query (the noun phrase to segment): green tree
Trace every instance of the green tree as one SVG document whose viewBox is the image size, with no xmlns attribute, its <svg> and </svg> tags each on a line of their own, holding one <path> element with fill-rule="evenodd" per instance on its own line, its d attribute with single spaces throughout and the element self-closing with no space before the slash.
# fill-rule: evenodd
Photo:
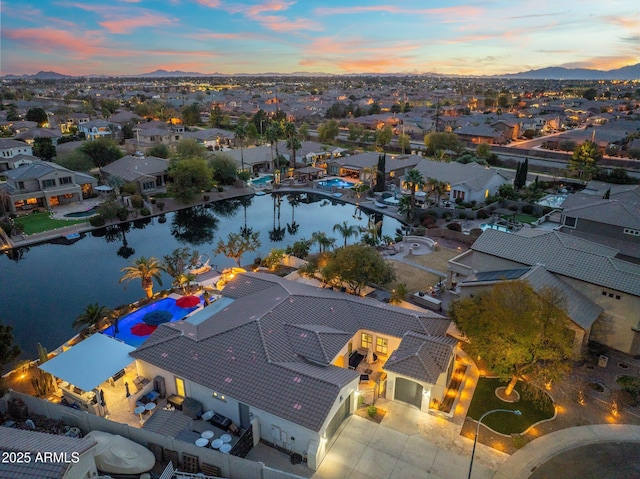
<svg viewBox="0 0 640 479">
<path fill-rule="evenodd" d="M 485 143 L 481 143 L 479 144 L 478 144 L 475 151 L 475 155 L 479 158 L 486 160 L 490 157 L 491 153 L 491 148 L 489 144 Z"/>
<path fill-rule="evenodd" d="M 398 144 L 404 154 L 406 151 L 411 149 L 411 143 L 410 145 L 411 140 L 410 136 L 406 134 L 400 134 L 398 137 Z"/>
<path fill-rule="evenodd" d="M 170 155 L 170 151 L 167 145 L 163 144 L 158 144 L 153 146 L 146 151 L 146 156 L 151 156 L 159 158 L 168 159 Z"/>
<path fill-rule="evenodd" d="M 360 125 L 354 124 L 356 123 L 350 123 L 348 126 L 348 134 L 347 139 L 350 141 L 356 141 L 361 137 L 364 132 L 364 127 Z"/>
<path fill-rule="evenodd" d="M 301 144 L 294 122 L 287 122 L 284 128 L 287 144 L 287 148 L 291 151 L 290 160 L 291 164 L 295 167 L 296 163 L 296 151 L 301 148 Z"/>
<path fill-rule="evenodd" d="M 305 259 L 309 255 L 311 243 L 311 241 L 305 239 L 301 239 L 286 248 L 286 253 L 294 256 L 301 259 Z"/>
<path fill-rule="evenodd" d="M 398 304 L 406 300 L 406 297 L 409 291 L 405 283 L 400 283 L 394 288 L 391 293 L 389 302 L 392 304 Z"/>
<path fill-rule="evenodd" d="M 88 156 L 96 167 L 101 168 L 124 156 L 122 151 L 114 140 L 106 138 L 101 138 L 95 140 L 87 141 L 83 143 L 79 150 Z"/>
<path fill-rule="evenodd" d="M 381 107 L 379 103 L 377 102 L 373 102 L 370 106 L 368 110 L 368 115 L 373 115 L 382 113 L 381 112 Z"/>
<path fill-rule="evenodd" d="M 190 105 L 182 107 L 181 112 L 182 119 L 184 124 L 190 126 L 196 126 L 201 124 L 200 110 L 197 103 L 193 103 Z"/>
<path fill-rule="evenodd" d="M 198 250 L 193 250 L 187 247 L 183 247 L 174 249 L 171 254 L 164 256 L 162 261 L 161 268 L 174 279 L 183 274 L 188 268 L 196 265 L 200 257 Z"/>
<path fill-rule="evenodd" d="M 256 231 L 245 235 L 237 233 L 229 233 L 226 242 L 222 240 L 219 240 L 214 251 L 215 254 L 222 254 L 229 258 L 233 259 L 237 263 L 238 267 L 241 267 L 241 260 L 243 255 L 247 252 L 253 252 L 258 250 L 261 246 L 261 242 L 259 238 L 260 233 Z"/>
<path fill-rule="evenodd" d="M 4 395 L 6 392 L 6 387 L 4 383 L 5 380 L 3 376 L 4 367 L 19 357 L 22 352 L 18 345 L 13 344 L 14 340 L 13 335 L 13 326 L 5 325 L 0 322 L 0 395 Z"/>
<path fill-rule="evenodd" d="M 602 159 L 602 154 L 597 144 L 594 142 L 587 140 L 574 151 L 569 161 L 569 170 L 575 172 L 579 178 L 589 181 L 597 173 L 598 169 L 597 165 L 598 161 Z"/>
<path fill-rule="evenodd" d="M 197 142 L 197 140 L 191 138 L 187 138 L 179 141 L 176 145 L 176 149 L 175 153 L 174 158 L 181 159 L 196 158 L 200 158 L 204 159 L 208 157 L 209 153 L 207 149 L 201 144 Z"/>
<path fill-rule="evenodd" d="M 349 225 L 344 220 L 342 224 L 338 223 L 333 226 L 333 231 L 336 232 L 336 231 L 340 233 L 344 240 L 344 247 L 346 247 L 348 238 L 353 237 L 357 237 L 359 234 L 359 228 L 354 225 Z"/>
<path fill-rule="evenodd" d="M 329 143 L 333 142 L 339 133 L 339 123 L 334 119 L 332 119 L 322 124 L 318 128 L 318 137 L 321 142 L 325 143 Z"/>
<path fill-rule="evenodd" d="M 327 257 L 327 263 L 320 271 L 325 283 L 336 285 L 346 284 L 355 294 L 360 295 L 362 288 L 368 284 L 386 284 L 396 279 L 393 269 L 373 247 L 361 244 L 355 244 L 338 249 Z"/>
<path fill-rule="evenodd" d="M 382 148 L 390 143 L 390 142 L 393 137 L 393 128 L 389 125 L 384 125 L 383 127 L 376 130 L 375 135 L 375 142 L 378 147 Z"/>
<path fill-rule="evenodd" d="M 37 108 L 32 108 L 27 111 L 26 116 L 26 120 L 36 122 L 38 126 L 42 126 L 48 122 L 48 116 L 45 110 L 40 107 L 35 107 Z"/>
<path fill-rule="evenodd" d="M 379 154 L 377 167 L 375 171 L 376 182 L 374 187 L 374 191 L 381 192 L 385 191 L 386 169 L 386 153 L 384 153 L 380 155 Z"/>
<path fill-rule="evenodd" d="M 222 122 L 223 114 L 219 105 L 217 103 L 212 110 L 211 109 L 209 120 L 209 126 L 217 128 L 221 128 Z"/>
<path fill-rule="evenodd" d="M 142 288 L 145 292 L 148 299 L 153 296 L 153 279 L 162 287 L 162 282 L 161 277 L 162 269 L 161 265 L 157 259 L 153 257 L 147 258 L 143 256 L 133 261 L 133 265 L 120 269 L 123 274 L 118 283 L 120 283 L 137 279 L 141 280 Z"/>
<path fill-rule="evenodd" d="M 238 122 L 234 131 L 234 136 L 236 145 L 240 147 L 241 155 L 241 171 L 245 171 L 243 151 L 244 143 L 247 137 L 247 127 L 246 120 L 242 116 L 238 121 Z"/>
<path fill-rule="evenodd" d="M 265 134 L 268 127 L 269 118 L 265 111 L 260 108 L 253 116 L 250 121 L 254 126 L 256 131 L 261 137 Z"/>
<path fill-rule="evenodd" d="M 529 384 L 542 387 L 560 379 L 571 369 L 569 360 L 574 359 L 572 353 L 573 335 L 568 327 L 568 321 L 563 298 L 557 289 L 543 288 L 536 292 L 527 281 L 502 281 L 488 291 L 452 303 L 449 310 L 450 317 L 468 340 L 466 349 L 471 357 L 480 357 L 492 373 L 510 381 L 504 395 L 509 396 L 518 380 L 526 379 Z"/>
<path fill-rule="evenodd" d="M 588 88 L 590 89 L 587 89 L 583 92 L 582 97 L 590 101 L 592 101 L 596 98 L 597 94 L 597 90 L 593 88 Z"/>
<path fill-rule="evenodd" d="M 40 158 L 45 161 L 51 161 L 56 155 L 56 148 L 51 139 L 52 138 L 45 138 L 39 137 L 34 139 L 33 150 L 33 155 Z"/>
<path fill-rule="evenodd" d="M 329 248 L 333 247 L 335 243 L 335 238 L 328 237 L 324 231 L 317 231 L 312 234 L 311 240 L 312 244 L 317 243 L 319 247 L 319 252 L 324 253 Z"/>
<path fill-rule="evenodd" d="M 207 162 L 203 159 L 199 158 L 188 158 L 179 160 L 171 160 L 168 173 L 172 181 L 170 185 L 170 190 L 176 197 L 185 201 L 190 201 L 198 192 L 209 190 L 212 185 L 212 170 L 207 166 Z"/>
<path fill-rule="evenodd" d="M 228 153 L 218 153 L 209 159 L 208 165 L 212 170 L 214 180 L 220 184 L 229 185 L 233 184 L 238 177 L 237 170 L 237 165 L 234 159 Z"/>
<path fill-rule="evenodd" d="M 285 249 L 279 249 L 273 248 L 264 260 L 264 264 L 272 271 L 274 271 L 280 265 L 286 254 Z"/>
<path fill-rule="evenodd" d="M 502 184 L 498 189 L 498 195 L 502 198 L 510 199 L 513 200 L 517 200 L 518 198 L 518 194 L 513 185 L 511 184 Z"/>
<path fill-rule="evenodd" d="M 431 154 L 435 154 L 440 151 L 446 151 L 448 150 L 456 152 L 461 150 L 462 146 L 459 141 L 455 133 L 445 132 L 430 132 L 425 136 L 424 141 L 426 147 Z"/>
<path fill-rule="evenodd" d="M 415 206 L 415 195 L 418 190 L 421 190 L 425 187 L 426 183 L 422 174 L 419 170 L 413 168 L 407 172 L 404 178 L 404 182 L 411 193 L 411 199 L 410 204 L 412 211 Z"/>
<path fill-rule="evenodd" d="M 82 313 L 73 321 L 72 326 L 74 328 L 82 328 L 86 327 L 93 328 L 97 327 L 102 320 L 110 319 L 115 315 L 114 311 L 98 303 L 95 303 L 87 305 Z"/>
<path fill-rule="evenodd" d="M 308 141 L 310 137 L 309 132 L 310 125 L 305 122 L 300 127 L 298 132 L 300 137 L 303 141 Z"/>
</svg>

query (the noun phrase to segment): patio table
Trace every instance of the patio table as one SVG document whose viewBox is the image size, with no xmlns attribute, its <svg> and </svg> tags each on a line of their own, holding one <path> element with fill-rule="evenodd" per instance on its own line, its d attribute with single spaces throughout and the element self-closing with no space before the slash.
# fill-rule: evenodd
<svg viewBox="0 0 640 479">
<path fill-rule="evenodd" d="M 198 438 L 195 442 L 196 446 L 200 447 L 204 447 L 208 445 L 209 443 L 208 439 L 204 438 L 200 437 L 202 438 Z"/>
<path fill-rule="evenodd" d="M 227 454 L 231 451 L 232 447 L 231 444 L 227 443 L 225 443 L 221 446 L 220 447 L 220 452 Z"/>
<path fill-rule="evenodd" d="M 227 434 L 223 434 L 220 438 L 224 443 L 228 443 L 231 442 L 232 438 L 231 435 Z"/>
<path fill-rule="evenodd" d="M 222 440 L 218 438 L 219 439 L 214 439 L 211 443 L 211 447 L 214 449 L 218 449 L 224 444 Z"/>
<path fill-rule="evenodd" d="M 209 430 L 208 430 L 201 432 L 201 437 L 207 439 L 212 439 L 214 436 L 215 435 L 213 431 Z"/>
</svg>

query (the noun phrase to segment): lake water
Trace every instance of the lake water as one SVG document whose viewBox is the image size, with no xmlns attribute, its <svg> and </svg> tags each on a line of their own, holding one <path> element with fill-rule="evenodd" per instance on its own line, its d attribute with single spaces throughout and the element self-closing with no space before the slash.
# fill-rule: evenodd
<svg viewBox="0 0 640 479">
<path fill-rule="evenodd" d="M 0 256 L 0 322 L 13 326 L 14 339 L 24 352 L 23 357 L 36 358 L 38 341 L 51 352 L 76 333 L 70 325 L 88 304 L 97 303 L 112 308 L 138 300 L 145 295 L 138 280 L 120 284 L 121 270 L 136 258 L 154 256 L 160 260 L 177 248 L 187 246 L 211 257 L 211 263 L 220 269 L 235 266 L 234 260 L 212 254 L 217 241 L 245 226 L 259 232 L 262 245 L 258 253 L 249 253 L 242 258 L 243 264 L 252 264 L 255 257 L 265 257 L 272 248 L 284 248 L 300 238 L 310 239 L 313 232 L 322 231 L 335 238 L 337 247 L 343 243 L 342 236 L 332 231 L 334 225 L 345 221 L 349 224 L 366 227 L 371 218 L 354 206 L 321 196 L 308 194 L 300 196 L 292 203 L 288 196 L 266 196 L 229 200 L 167 214 L 165 223 L 157 217 L 130 223 L 124 228 L 114 227 L 87 234 L 71 245 L 61 241 L 33 246 L 15 251 L 12 258 L 8 255 Z M 394 237 L 400 222 L 390 217 L 383 217 L 382 234 Z M 154 291 L 171 287 L 171 278 L 163 273 L 161 287 L 154 283 Z M 311 252 L 318 251 L 318 245 L 312 245 Z M 374 221 L 382 221 L 382 216 L 372 217 Z"/>
</svg>

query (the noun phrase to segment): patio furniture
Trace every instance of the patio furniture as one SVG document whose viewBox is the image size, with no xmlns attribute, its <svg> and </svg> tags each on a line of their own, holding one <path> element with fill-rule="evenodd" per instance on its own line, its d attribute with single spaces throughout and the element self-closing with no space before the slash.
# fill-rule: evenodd
<svg viewBox="0 0 640 479">
<path fill-rule="evenodd" d="M 195 445 L 199 447 L 204 447 L 208 445 L 209 444 L 209 440 L 201 437 L 202 438 L 198 438 L 195 442 Z"/>
<path fill-rule="evenodd" d="M 231 451 L 232 447 L 230 443 L 225 443 L 221 446 L 220 447 L 220 452 L 227 454 Z"/>
<path fill-rule="evenodd" d="M 356 350 L 350 354 L 349 359 L 349 369 L 356 369 L 360 362 L 364 359 L 365 355 L 361 354 Z"/>
<path fill-rule="evenodd" d="M 185 397 L 176 394 L 172 394 L 174 395 L 170 395 L 167 399 L 167 402 L 173 406 L 176 410 L 178 410 L 182 411 L 183 403 L 185 401 Z"/>
<path fill-rule="evenodd" d="M 225 431 L 227 431 L 232 423 L 231 419 L 228 418 L 217 413 L 214 413 L 214 414 L 210 421 L 211 424 Z"/>
<path fill-rule="evenodd" d="M 187 397 L 184 400 L 182 404 L 182 413 L 193 419 L 197 419 L 201 417 L 203 412 L 202 403 L 195 399 Z"/>
<path fill-rule="evenodd" d="M 223 439 L 217 438 L 219 439 L 214 439 L 211 443 L 211 447 L 214 449 L 218 449 L 225 443 L 221 440 Z"/>
<path fill-rule="evenodd" d="M 220 438 L 224 443 L 228 443 L 231 442 L 232 438 L 231 435 L 227 434 L 223 434 Z"/>
<path fill-rule="evenodd" d="M 368 374 L 361 374 L 360 377 L 360 382 L 368 382 L 370 378 Z"/>
<path fill-rule="evenodd" d="M 207 439 L 211 439 L 215 436 L 214 432 L 210 430 L 206 430 L 201 433 L 201 437 Z"/>
</svg>

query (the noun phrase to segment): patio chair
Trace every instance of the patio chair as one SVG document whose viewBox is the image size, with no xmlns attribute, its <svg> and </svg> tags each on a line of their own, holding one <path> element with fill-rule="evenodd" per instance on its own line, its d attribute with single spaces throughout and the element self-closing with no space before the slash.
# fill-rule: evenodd
<svg viewBox="0 0 640 479">
<path fill-rule="evenodd" d="M 368 382 L 370 378 L 369 375 L 370 374 L 361 374 L 360 377 L 360 382 Z"/>
</svg>

